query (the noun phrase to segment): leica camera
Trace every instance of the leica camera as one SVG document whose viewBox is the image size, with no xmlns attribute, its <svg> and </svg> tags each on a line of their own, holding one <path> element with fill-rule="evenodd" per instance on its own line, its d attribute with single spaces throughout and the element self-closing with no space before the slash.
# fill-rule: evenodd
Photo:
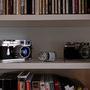
<svg viewBox="0 0 90 90">
<path fill-rule="evenodd" d="M 90 43 L 88 42 L 66 42 L 64 46 L 64 59 L 90 59 Z"/>
<path fill-rule="evenodd" d="M 32 54 L 32 44 L 30 40 L 1 40 L 0 43 L 0 59 L 30 59 Z"/>
</svg>

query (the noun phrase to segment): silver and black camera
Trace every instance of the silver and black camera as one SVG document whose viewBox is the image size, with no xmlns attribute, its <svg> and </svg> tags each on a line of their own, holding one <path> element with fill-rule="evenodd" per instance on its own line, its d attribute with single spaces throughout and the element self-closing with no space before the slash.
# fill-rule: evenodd
<svg viewBox="0 0 90 90">
<path fill-rule="evenodd" d="M 66 44 L 65 42 L 64 49 L 64 59 L 90 59 L 90 43 L 88 42 L 67 42 Z"/>
<path fill-rule="evenodd" d="M 32 45 L 31 40 L 1 40 L 0 43 L 0 59 L 30 59 L 32 55 Z"/>
</svg>

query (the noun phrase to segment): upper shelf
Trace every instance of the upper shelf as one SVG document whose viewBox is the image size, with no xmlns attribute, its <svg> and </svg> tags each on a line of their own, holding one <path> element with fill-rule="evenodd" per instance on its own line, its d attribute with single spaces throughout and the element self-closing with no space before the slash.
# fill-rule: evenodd
<svg viewBox="0 0 90 90">
<path fill-rule="evenodd" d="M 54 20 L 58 20 L 56 21 L 61 20 L 66 20 L 64 21 L 69 20 L 90 20 L 90 14 L 83 14 L 77 15 L 79 14 L 72 15 L 68 14 L 70 15 L 1 15 L 0 17 L 0 21 L 5 21 L 3 20 L 8 21 L 40 21 L 51 20 L 49 21 Z"/>
<path fill-rule="evenodd" d="M 81 14 L 79 15 L 77 14 L 73 15 L 75 14 L 71 15 L 70 14 L 68 15 L 0 15 L 0 26 L 90 26 L 90 14 Z"/>
</svg>

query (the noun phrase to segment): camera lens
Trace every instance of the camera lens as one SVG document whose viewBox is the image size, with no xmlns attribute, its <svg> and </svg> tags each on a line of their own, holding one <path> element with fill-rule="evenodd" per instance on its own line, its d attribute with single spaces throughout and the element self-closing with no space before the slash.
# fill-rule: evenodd
<svg viewBox="0 0 90 90">
<path fill-rule="evenodd" d="M 27 58 L 30 54 L 30 48 L 28 47 L 22 47 L 20 51 L 22 52 L 20 53 L 23 58 Z"/>
<path fill-rule="evenodd" d="M 82 47 L 80 51 L 80 54 L 82 58 L 87 59 L 90 57 L 90 47 L 89 47 L 86 45 L 82 46 Z"/>
</svg>

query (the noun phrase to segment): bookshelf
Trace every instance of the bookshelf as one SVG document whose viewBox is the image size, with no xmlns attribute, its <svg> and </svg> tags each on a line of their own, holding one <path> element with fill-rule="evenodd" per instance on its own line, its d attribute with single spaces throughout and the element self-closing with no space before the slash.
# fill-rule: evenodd
<svg viewBox="0 0 90 90">
<path fill-rule="evenodd" d="M 35 57 L 37 57 L 37 53 L 39 52 L 39 49 L 44 48 L 48 50 L 54 50 L 54 49 L 51 48 L 55 48 L 55 51 L 58 53 L 59 53 L 63 52 L 58 50 L 58 48 L 62 48 L 63 45 L 62 44 L 64 40 L 67 40 L 66 41 L 70 39 L 71 40 L 90 40 L 89 38 L 90 38 L 89 32 L 90 28 L 90 15 L 88 14 L 84 14 L 86 15 L 1 15 L 0 18 L 0 37 L 1 39 L 5 38 L 9 39 L 9 38 L 18 39 L 27 38 L 32 39 L 33 43 L 34 51 L 32 52 L 35 52 Z M 88 62 L 63 62 L 61 59 L 60 61 L 62 62 L 46 63 L 37 62 L 25 63 L 0 63 L 0 70 L 3 72 L 5 69 L 5 72 L 11 70 L 11 71 L 16 70 L 28 70 L 41 72 L 39 70 L 45 71 L 46 73 L 49 69 L 51 72 L 51 73 L 55 73 L 65 75 L 70 77 L 74 77 L 80 80 L 84 83 L 86 84 L 86 86 L 90 88 L 89 86 L 90 80 L 89 82 L 90 68 L 90 63 Z M 61 42 L 58 45 L 57 44 L 56 46 L 57 42 Z M 40 35 L 41 35 L 41 37 L 37 37 Z M 44 37 L 41 39 L 39 38 Z M 81 34 L 81 35 L 79 34 L 80 32 Z M 65 36 L 67 37 L 65 39 Z M 69 71 L 69 73 L 66 72 Z M 71 34 L 71 38 L 70 36 Z M 49 41 L 48 39 L 49 37 Z M 45 43 L 45 47 L 44 45 Z M 37 48 L 38 46 L 38 50 Z M 79 76 L 78 74 L 79 72 Z M 5 37 L 4 36 L 5 34 Z M 56 37 L 53 37 L 54 36 Z M 53 44 L 55 45 L 52 45 Z M 83 77 L 80 77 L 81 76 Z"/>
</svg>

